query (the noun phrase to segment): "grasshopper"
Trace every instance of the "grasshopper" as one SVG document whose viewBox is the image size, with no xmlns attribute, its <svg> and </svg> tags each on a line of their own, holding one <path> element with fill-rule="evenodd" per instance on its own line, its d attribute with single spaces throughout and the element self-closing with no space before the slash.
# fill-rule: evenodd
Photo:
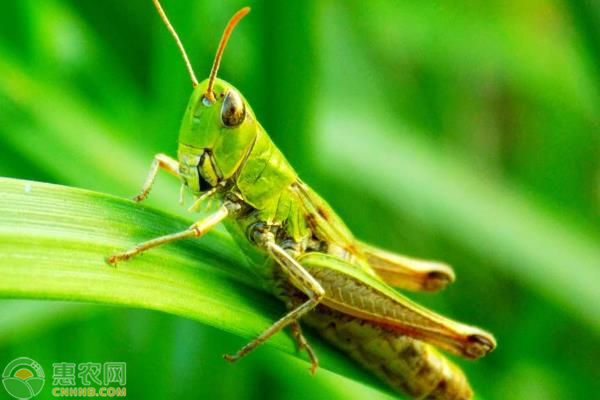
<svg viewBox="0 0 600 400">
<path fill-rule="evenodd" d="M 385 381 L 398 391 L 414 398 L 443 399 L 470 399 L 473 393 L 462 371 L 437 351 L 436 347 L 465 358 L 476 359 L 490 352 L 496 345 L 494 337 L 485 331 L 450 320 L 418 305 L 394 290 L 391 286 L 410 290 L 433 291 L 440 290 L 455 279 L 451 267 L 441 263 L 416 259 L 391 253 L 357 240 L 329 205 L 303 182 L 261 126 L 246 99 L 229 83 L 216 77 L 225 47 L 234 27 L 250 11 L 247 6 L 233 16 L 224 30 L 208 80 L 198 82 L 182 44 L 158 0 L 152 1 L 179 48 L 194 86 L 180 129 L 177 160 L 162 154 L 156 154 L 141 192 L 133 199 L 140 202 L 148 196 L 158 171 L 162 169 L 179 179 L 183 190 L 189 190 L 196 200 L 192 209 L 196 209 L 207 202 L 217 203 L 212 212 L 183 231 L 153 239 L 107 258 L 112 265 L 140 254 L 154 247 L 182 239 L 199 237 L 222 222 L 251 262 L 267 288 L 287 305 L 288 313 L 236 353 L 223 356 L 227 361 L 235 362 L 288 326 L 300 349 L 305 351 L 311 363 L 311 373 L 315 372 L 320 362 L 302 332 L 300 322 L 313 328 L 327 340 Z"/>
</svg>

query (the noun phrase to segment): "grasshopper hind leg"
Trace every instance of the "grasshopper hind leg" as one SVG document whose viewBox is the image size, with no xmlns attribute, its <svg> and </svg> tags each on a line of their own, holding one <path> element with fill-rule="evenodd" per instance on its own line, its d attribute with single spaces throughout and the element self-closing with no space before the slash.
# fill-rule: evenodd
<svg viewBox="0 0 600 400">
<path fill-rule="evenodd" d="M 384 281 L 392 286 L 414 291 L 427 291 L 431 292 L 443 289 L 455 280 L 455 274 L 451 267 L 443 263 L 434 261 L 417 259 L 390 252 L 361 242 L 359 246 L 367 261 L 374 270 Z"/>
</svg>

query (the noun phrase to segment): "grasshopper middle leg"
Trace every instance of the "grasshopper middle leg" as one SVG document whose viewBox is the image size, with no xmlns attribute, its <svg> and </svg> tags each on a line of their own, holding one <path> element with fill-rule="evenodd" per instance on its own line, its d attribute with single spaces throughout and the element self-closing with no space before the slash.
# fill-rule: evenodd
<svg viewBox="0 0 600 400">
<path fill-rule="evenodd" d="M 298 321 L 293 321 L 290 326 L 295 340 L 300 350 L 305 350 L 311 362 L 310 372 L 314 375 L 319 365 L 319 361 L 314 351 L 306 339 L 303 334 L 302 329 Z"/>
<path fill-rule="evenodd" d="M 290 279 L 309 297 L 306 301 L 291 311 L 272 325 L 260 335 L 233 355 L 226 354 L 224 357 L 227 361 L 234 362 L 238 360 L 266 341 L 272 336 L 290 324 L 295 324 L 304 315 L 315 307 L 325 295 L 325 291 L 317 281 L 294 259 L 283 249 L 275 243 L 272 233 L 266 233 L 259 244 L 266 249 L 275 260 L 290 277 Z M 318 363 L 310 347 L 306 347 L 313 364 L 312 371 L 316 370 Z M 301 337 L 306 345 L 306 341 L 300 332 Z"/>
</svg>

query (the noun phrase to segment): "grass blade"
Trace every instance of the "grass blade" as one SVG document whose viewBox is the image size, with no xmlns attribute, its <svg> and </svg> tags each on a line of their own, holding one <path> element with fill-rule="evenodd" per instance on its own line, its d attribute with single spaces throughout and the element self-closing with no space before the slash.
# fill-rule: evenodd
<svg viewBox="0 0 600 400">
<path fill-rule="evenodd" d="M 205 323 L 246 338 L 254 338 L 285 311 L 276 300 L 258 288 L 239 251 L 227 235 L 212 231 L 200 240 L 191 240 L 159 248 L 114 268 L 107 265 L 104 260 L 107 255 L 145 239 L 184 229 L 191 222 L 113 196 L 67 187 L 0 177 L 0 297 L 71 300 L 135 307 L 162 311 Z M 322 363 L 321 373 L 328 375 L 327 370 L 380 389 L 384 398 L 388 389 L 334 350 L 313 338 Z M 294 343 L 287 334 L 278 334 L 268 344 L 291 354 L 296 354 Z M 374 392 L 365 386 L 365 393 L 372 397 Z"/>
</svg>

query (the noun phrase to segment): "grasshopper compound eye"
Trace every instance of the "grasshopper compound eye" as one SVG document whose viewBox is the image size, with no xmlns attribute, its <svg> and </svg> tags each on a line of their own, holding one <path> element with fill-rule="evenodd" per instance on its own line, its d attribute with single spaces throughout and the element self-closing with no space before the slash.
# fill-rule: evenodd
<svg viewBox="0 0 600 400">
<path fill-rule="evenodd" d="M 227 127 L 236 127 L 242 123 L 245 117 L 245 106 L 243 101 L 241 97 L 238 92 L 234 90 L 230 90 L 227 94 L 223 102 L 221 109 L 221 119 L 223 124 Z"/>
</svg>

